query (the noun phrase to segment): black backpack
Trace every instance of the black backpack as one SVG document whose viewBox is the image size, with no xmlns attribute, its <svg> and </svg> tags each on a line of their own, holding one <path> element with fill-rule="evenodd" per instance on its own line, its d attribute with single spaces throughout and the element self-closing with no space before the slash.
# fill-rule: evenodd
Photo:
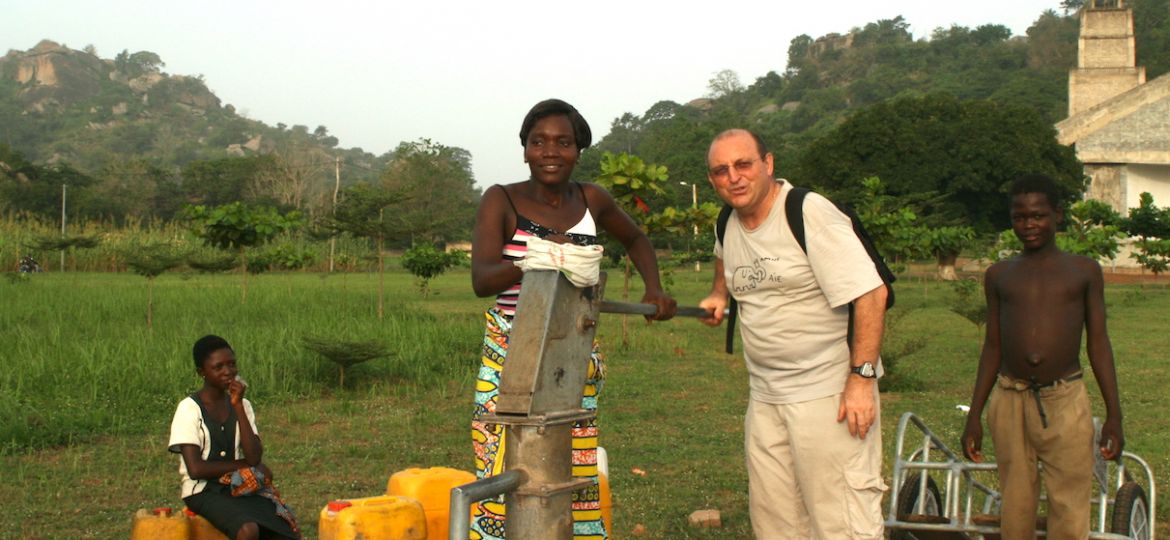
<svg viewBox="0 0 1170 540">
<path fill-rule="evenodd" d="M 835 206 L 850 219 L 855 233 L 868 254 L 887 289 L 886 309 L 893 307 L 895 302 L 895 296 L 892 284 L 897 279 L 873 244 L 872 240 L 855 212 L 850 207 L 840 205 L 834 202 Z M 803 216 L 803 201 L 811 189 L 793 187 L 785 198 L 785 212 L 789 228 L 802 250 L 807 254 Z M 738 306 L 734 296 L 730 298 L 725 349 L 728 354 L 733 353 L 734 329 L 737 317 Z M 733 208 L 725 204 L 718 215 L 716 227 L 718 239 L 722 243 Z M 847 342 L 852 346 L 853 317 L 853 305 L 850 303 Z"/>
</svg>

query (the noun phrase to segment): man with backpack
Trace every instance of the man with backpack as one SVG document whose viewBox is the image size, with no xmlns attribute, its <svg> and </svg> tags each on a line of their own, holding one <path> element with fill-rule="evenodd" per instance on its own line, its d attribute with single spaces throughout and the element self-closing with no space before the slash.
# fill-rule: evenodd
<svg viewBox="0 0 1170 540">
<path fill-rule="evenodd" d="M 733 209 L 715 248 L 715 273 L 711 293 L 699 305 L 713 314 L 702 322 L 712 326 L 720 324 L 730 295 L 737 303 L 751 395 L 745 419 L 745 444 L 751 521 L 756 538 L 878 539 L 883 537 L 882 499 L 880 407 L 877 380 L 881 373 L 879 353 L 889 289 L 876 264 L 850 218 L 825 197 L 801 190 L 794 210 L 800 216 L 787 216 L 786 200 L 795 192 L 790 183 L 773 179 L 774 163 L 761 138 L 745 129 L 732 129 L 715 137 L 708 154 L 708 179 L 720 197 Z"/>
</svg>

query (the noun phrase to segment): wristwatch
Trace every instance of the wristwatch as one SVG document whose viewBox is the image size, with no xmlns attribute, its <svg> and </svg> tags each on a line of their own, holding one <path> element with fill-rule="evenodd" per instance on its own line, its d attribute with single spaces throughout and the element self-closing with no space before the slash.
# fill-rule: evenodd
<svg viewBox="0 0 1170 540">
<path fill-rule="evenodd" d="M 851 373 L 856 374 L 864 378 L 868 378 L 872 379 L 877 377 L 876 369 L 873 363 L 867 361 L 858 366 L 851 367 Z"/>
</svg>

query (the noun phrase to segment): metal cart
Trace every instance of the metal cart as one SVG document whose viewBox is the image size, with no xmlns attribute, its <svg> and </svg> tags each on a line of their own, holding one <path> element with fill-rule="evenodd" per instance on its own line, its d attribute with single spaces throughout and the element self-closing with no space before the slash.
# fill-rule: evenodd
<svg viewBox="0 0 1170 540">
<path fill-rule="evenodd" d="M 914 413 L 908 412 L 901 416 L 897 430 L 893 478 L 886 527 L 892 540 L 999 539 L 1000 494 L 993 488 L 998 482 L 995 463 L 973 463 L 954 453 Z M 1094 467 L 1093 510 L 1090 539 L 1149 540 L 1155 538 L 1155 518 L 1156 491 L 1152 469 L 1141 457 L 1124 451 L 1120 462 L 1106 461 L 1098 455 Z M 914 437 L 921 436 L 921 442 L 907 455 L 907 429 L 915 427 Z M 1037 526 L 1039 536 L 1044 537 L 1044 524 L 1041 519 Z M 1095 418 L 1094 423 L 1099 433 L 1099 424 Z"/>
</svg>

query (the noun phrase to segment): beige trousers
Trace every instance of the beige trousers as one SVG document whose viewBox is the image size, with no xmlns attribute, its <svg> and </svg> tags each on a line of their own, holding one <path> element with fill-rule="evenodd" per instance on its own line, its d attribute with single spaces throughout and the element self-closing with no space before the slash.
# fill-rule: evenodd
<svg viewBox="0 0 1170 540">
<path fill-rule="evenodd" d="M 994 444 L 1002 497 L 1001 526 L 1003 540 L 1034 539 L 1041 476 L 1047 493 L 1047 538 L 1053 540 L 1079 540 L 1088 538 L 1094 457 L 1092 414 L 1083 380 L 1061 382 L 1039 390 L 1040 401 L 1047 418 L 1047 427 L 1043 427 L 1034 391 L 1028 388 L 1028 383 L 1000 375 L 988 402 L 987 419 Z M 1043 463 L 1043 468 L 1038 470 L 1037 463 Z"/>
<path fill-rule="evenodd" d="M 883 537 L 882 496 L 886 488 L 881 476 L 881 453 L 880 406 L 873 426 L 864 440 L 851 436 L 846 423 L 836 421 L 841 394 L 812 401 L 779 405 L 750 400 L 745 420 L 745 441 L 747 468 L 749 475 L 749 509 L 754 535 L 761 540 L 802 539 L 834 540 L 849 539 L 879 539 Z"/>
</svg>

